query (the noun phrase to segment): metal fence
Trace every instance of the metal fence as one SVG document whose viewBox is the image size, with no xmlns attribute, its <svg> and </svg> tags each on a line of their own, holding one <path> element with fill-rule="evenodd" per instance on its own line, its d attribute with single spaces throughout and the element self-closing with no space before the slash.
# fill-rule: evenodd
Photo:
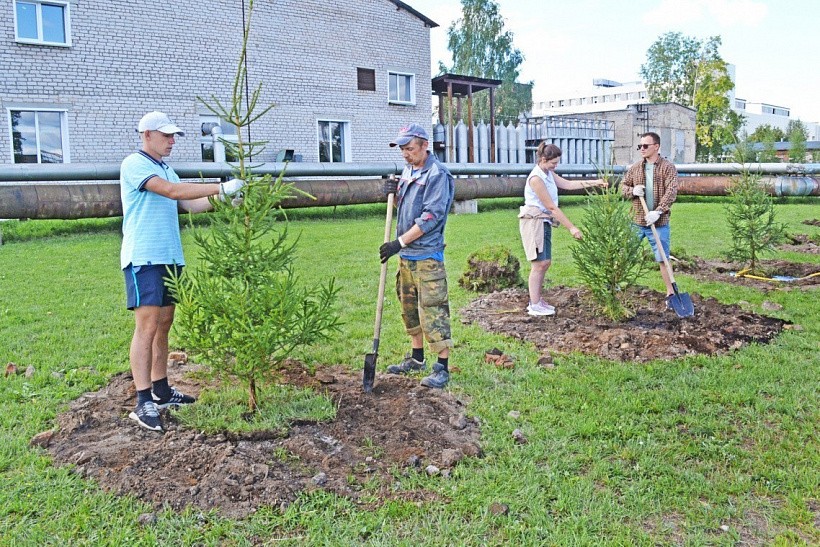
<svg viewBox="0 0 820 547">
<path fill-rule="evenodd" d="M 498 125 L 495 129 L 495 139 L 490 139 L 490 126 L 482 121 L 471 128 L 461 119 L 450 132 L 449 124 L 434 123 L 433 131 L 433 149 L 441 160 L 449 163 L 534 163 L 534 151 L 542 140 L 555 145 L 563 151 L 562 164 L 611 166 L 612 150 L 615 136 L 614 121 L 558 117 L 522 117 L 517 124 Z M 494 144 L 494 158 L 492 162 L 490 151 Z M 474 159 L 470 162 L 470 151 Z M 451 132 L 453 143 L 451 147 Z"/>
</svg>

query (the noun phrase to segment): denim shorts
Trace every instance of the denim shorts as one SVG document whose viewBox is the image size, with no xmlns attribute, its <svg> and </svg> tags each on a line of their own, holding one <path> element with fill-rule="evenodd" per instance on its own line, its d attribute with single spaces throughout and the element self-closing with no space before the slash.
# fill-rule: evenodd
<svg viewBox="0 0 820 547">
<path fill-rule="evenodd" d="M 647 238 L 655 257 L 655 262 L 664 262 L 657 248 L 656 242 L 650 226 L 641 226 L 636 224 L 632 224 L 638 233 L 640 239 Z M 670 253 L 670 227 L 668 223 L 667 225 L 656 227 L 663 249 L 668 259 Z"/>
<path fill-rule="evenodd" d="M 181 275 L 184 266 L 168 265 L 152 265 L 134 266 L 129 264 L 124 270 L 127 302 L 127 309 L 132 310 L 141 306 L 158 306 L 163 307 L 175 305 L 176 301 L 170 293 L 165 280 L 174 270 L 177 275 Z"/>
<path fill-rule="evenodd" d="M 544 222 L 544 245 L 542 250 L 538 252 L 535 261 L 542 261 L 551 260 L 551 239 L 552 227 L 549 222 Z"/>
</svg>

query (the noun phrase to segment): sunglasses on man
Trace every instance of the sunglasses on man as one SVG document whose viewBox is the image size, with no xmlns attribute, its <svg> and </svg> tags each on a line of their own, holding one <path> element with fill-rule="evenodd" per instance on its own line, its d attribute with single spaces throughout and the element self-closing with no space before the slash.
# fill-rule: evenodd
<svg viewBox="0 0 820 547">
<path fill-rule="evenodd" d="M 639 150 L 643 149 L 644 150 L 648 149 L 651 146 L 659 144 L 657 143 L 652 143 L 648 144 L 638 144 L 636 149 Z"/>
</svg>

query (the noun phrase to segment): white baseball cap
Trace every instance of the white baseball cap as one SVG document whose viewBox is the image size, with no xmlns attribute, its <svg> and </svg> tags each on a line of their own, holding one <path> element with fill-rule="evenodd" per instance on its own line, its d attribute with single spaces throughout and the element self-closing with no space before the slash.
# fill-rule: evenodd
<svg viewBox="0 0 820 547">
<path fill-rule="evenodd" d="M 184 137 L 184 133 L 179 127 L 173 123 L 167 115 L 161 112 L 153 111 L 144 115 L 139 122 L 137 131 L 141 133 L 147 130 L 155 131 L 159 131 L 166 134 L 176 134 Z"/>
</svg>

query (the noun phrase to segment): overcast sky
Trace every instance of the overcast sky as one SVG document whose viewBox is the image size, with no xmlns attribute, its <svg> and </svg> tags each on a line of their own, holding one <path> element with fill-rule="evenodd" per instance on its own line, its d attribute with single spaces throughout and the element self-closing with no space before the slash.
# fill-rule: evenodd
<svg viewBox="0 0 820 547">
<path fill-rule="evenodd" d="M 716 35 L 722 37 L 721 56 L 736 67 L 736 96 L 751 102 L 763 102 L 791 109 L 792 116 L 810 122 L 820 122 L 820 86 L 819 51 L 820 0 L 664 0 L 649 2 L 602 0 L 496 0 L 507 29 L 514 34 L 514 44 L 525 56 L 519 81 L 534 81 L 533 99 L 590 86 L 595 77 L 623 82 L 640 80 L 639 71 L 649 47 L 663 32 L 676 31 L 700 40 Z M 431 29 L 433 75 L 437 73 L 439 60 L 451 65 L 452 59 L 447 44 L 447 29 L 461 14 L 461 0 L 403 0 L 441 26 Z"/>
</svg>

